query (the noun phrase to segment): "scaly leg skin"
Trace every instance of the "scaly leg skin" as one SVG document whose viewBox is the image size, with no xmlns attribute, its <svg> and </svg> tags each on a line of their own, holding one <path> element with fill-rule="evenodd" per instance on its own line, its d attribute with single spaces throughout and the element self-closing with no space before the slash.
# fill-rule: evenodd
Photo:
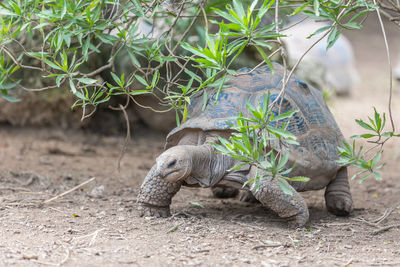
<svg viewBox="0 0 400 267">
<path fill-rule="evenodd" d="M 353 209 L 353 201 L 351 195 L 349 186 L 347 168 L 343 166 L 338 172 L 336 178 L 327 185 L 325 193 L 325 198 L 326 204 L 328 211 L 338 216 L 348 216 Z"/>
<path fill-rule="evenodd" d="M 170 216 L 170 206 L 172 197 L 178 192 L 181 186 L 182 182 L 181 181 L 170 183 L 165 181 L 156 176 L 156 166 L 153 166 L 149 172 L 144 180 L 139 193 L 137 202 L 139 203 L 140 216 L 145 216 L 166 217 Z"/>
<path fill-rule="evenodd" d="M 307 205 L 305 201 L 298 192 L 289 185 L 285 179 L 281 181 L 286 184 L 286 186 L 292 190 L 292 195 L 286 194 L 281 188 L 278 183 L 277 178 L 273 179 L 270 177 L 266 177 L 262 179 L 260 186 L 258 190 L 255 188 L 251 190 L 255 198 L 258 200 L 266 207 L 277 213 L 279 217 L 284 218 L 288 220 L 289 226 L 294 227 L 300 227 L 304 226 L 307 222 L 309 217 L 309 213 Z M 253 166 L 249 174 L 250 179 L 255 176 L 255 168 L 257 168 Z M 258 175 L 262 174 L 259 169 Z"/>
<path fill-rule="evenodd" d="M 212 187 L 211 189 L 214 196 L 214 197 L 221 198 L 232 198 L 237 196 L 239 192 L 239 190 L 235 188 L 229 187 Z"/>
</svg>

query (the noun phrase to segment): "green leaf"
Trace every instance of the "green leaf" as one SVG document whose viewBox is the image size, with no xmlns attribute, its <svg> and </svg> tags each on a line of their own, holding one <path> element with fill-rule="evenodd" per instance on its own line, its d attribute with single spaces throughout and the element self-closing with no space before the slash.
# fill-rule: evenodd
<svg viewBox="0 0 400 267">
<path fill-rule="evenodd" d="M 382 120 L 380 114 L 377 112 L 375 106 L 374 109 L 374 116 L 376 128 L 377 131 L 380 131 L 381 129 L 382 124 Z"/>
<path fill-rule="evenodd" d="M 252 12 L 253 12 L 255 8 L 258 3 L 258 0 L 253 0 L 253 2 L 249 8 L 249 11 Z"/>
<path fill-rule="evenodd" d="M 96 79 L 86 78 L 77 78 L 78 81 L 84 84 L 89 85 L 96 83 L 97 81 Z"/>
<path fill-rule="evenodd" d="M 320 10 L 320 5 L 319 0 L 313 0 L 313 4 L 314 10 L 316 16 L 320 16 L 320 12 L 319 8 Z"/>
<path fill-rule="evenodd" d="M 243 29 L 241 25 L 233 23 L 225 24 L 222 23 L 223 26 L 228 28 L 229 29 L 236 31 L 241 31 Z"/>
<path fill-rule="evenodd" d="M 370 175 L 370 173 L 368 173 L 368 174 L 361 178 L 359 182 L 360 184 L 366 180 Z"/>
<path fill-rule="evenodd" d="M 351 178 L 351 180 L 354 180 L 357 176 L 366 172 L 367 172 L 367 170 L 364 170 L 360 171 L 354 174 Z"/>
<path fill-rule="evenodd" d="M 224 12 L 220 10 L 215 8 L 211 8 L 216 14 L 229 21 L 237 24 L 241 24 L 240 21 L 230 14 L 226 12 Z"/>
<path fill-rule="evenodd" d="M 270 1 L 264 0 L 264 2 L 260 9 L 259 10 L 257 14 L 257 18 L 261 20 L 264 16 L 265 14 L 269 9 L 275 2 L 275 0 L 268 0 Z"/>
<path fill-rule="evenodd" d="M 160 74 L 158 70 L 154 73 L 151 84 L 151 88 L 154 88 L 157 84 L 159 80 L 160 76 Z"/>
<path fill-rule="evenodd" d="M 281 177 L 284 179 L 290 181 L 306 182 L 310 181 L 310 178 L 302 176 L 297 176 L 295 177 L 290 177 L 292 178 L 285 177 Z"/>
<path fill-rule="evenodd" d="M 280 187 L 284 193 L 289 195 L 292 196 L 293 194 L 292 190 L 289 187 L 289 186 L 285 180 L 282 179 L 284 178 L 276 178 L 278 183 Z"/>
<path fill-rule="evenodd" d="M 191 201 L 190 201 L 189 203 L 194 206 L 202 208 L 206 208 L 201 204 L 197 202 Z"/>
<path fill-rule="evenodd" d="M 349 22 L 345 24 L 343 24 L 343 27 L 351 29 L 361 29 L 362 27 L 362 25 L 358 23 L 353 22 Z"/>
<path fill-rule="evenodd" d="M 373 174 L 376 180 L 380 181 L 383 180 L 382 176 L 377 172 L 373 172 Z"/>
<path fill-rule="evenodd" d="M 334 45 L 337 40 L 339 37 L 342 31 L 343 30 L 337 30 L 337 27 L 334 27 L 328 36 L 328 45 L 326 49 L 327 50 Z"/>
<path fill-rule="evenodd" d="M 331 28 L 333 26 L 327 25 L 329 26 L 325 26 L 320 28 L 313 33 L 307 37 L 307 39 L 311 38 L 311 37 L 327 30 Z"/>
<path fill-rule="evenodd" d="M 178 230 L 180 225 L 176 225 L 172 227 L 167 231 L 167 233 L 171 233 L 176 231 L 177 230 Z"/>
<path fill-rule="evenodd" d="M 43 61 L 48 65 L 54 69 L 63 71 L 63 70 L 62 68 L 58 66 L 59 65 L 58 62 L 56 66 L 56 64 L 44 58 L 43 57 Z"/>
<path fill-rule="evenodd" d="M 142 84 L 146 86 L 146 88 L 150 86 L 149 85 L 146 80 L 142 77 L 136 74 L 134 74 L 135 78 Z"/>
<path fill-rule="evenodd" d="M 265 53 L 261 47 L 257 46 L 255 46 L 255 47 L 262 57 L 269 67 L 272 73 L 274 73 L 274 68 L 271 61 Z"/>
<path fill-rule="evenodd" d="M 280 114 L 279 115 L 274 117 L 271 121 L 278 121 L 291 118 L 292 116 L 298 112 L 298 110 L 293 110 Z"/>
<path fill-rule="evenodd" d="M 136 0 L 132 0 L 135 6 L 135 9 L 133 9 L 133 12 L 140 17 L 145 17 L 144 10 L 143 12 L 142 5 Z"/>
<path fill-rule="evenodd" d="M 138 60 L 134 54 L 130 49 L 128 49 L 128 53 L 132 62 L 133 62 L 133 64 L 140 68 L 141 66 L 140 62 Z"/>
<path fill-rule="evenodd" d="M 242 2 L 237 0 L 233 0 L 233 6 L 234 10 L 238 17 L 242 19 L 242 22 L 245 17 L 246 17 L 245 12 L 243 8 Z"/>
<path fill-rule="evenodd" d="M 67 12 L 67 3 L 68 2 L 64 1 L 61 13 L 61 17 L 60 17 L 61 19 L 62 21 Z"/>
<path fill-rule="evenodd" d="M 151 93 L 147 90 L 133 90 L 135 91 L 130 91 L 129 94 L 133 96 L 138 95 L 142 95 Z"/>
<path fill-rule="evenodd" d="M 78 93 L 77 92 L 77 91 L 72 79 L 69 79 L 69 82 L 71 90 L 73 93 L 74 94 Z"/>
<path fill-rule="evenodd" d="M 363 138 L 367 139 L 378 136 L 375 134 L 362 134 L 360 135 L 354 135 L 349 138 L 355 139 L 353 138 Z"/>
<path fill-rule="evenodd" d="M 22 80 L 18 80 L 18 81 L 12 83 L 4 84 L 0 84 L 0 90 L 8 90 L 13 88 L 18 85 L 21 81 Z"/>
<path fill-rule="evenodd" d="M 376 166 L 379 161 L 380 161 L 382 154 L 382 152 L 378 152 L 374 157 L 372 161 L 372 167 Z"/>
<path fill-rule="evenodd" d="M 243 167 L 249 164 L 246 162 L 241 162 L 243 163 L 238 163 L 227 171 L 231 172 L 237 170 L 239 170 Z"/>
<path fill-rule="evenodd" d="M 382 134 L 382 136 L 387 137 L 394 137 L 392 136 L 396 137 L 400 137 L 400 134 L 395 134 L 392 132 L 386 132 Z"/>
<path fill-rule="evenodd" d="M 361 120 L 355 120 L 357 123 L 358 124 L 362 127 L 368 130 L 374 131 L 375 133 L 375 129 L 368 124 L 364 122 L 364 121 L 360 119 Z"/>
<path fill-rule="evenodd" d="M 304 3 L 293 11 L 290 15 L 291 16 L 295 15 L 302 11 L 305 8 L 311 4 L 311 1 L 308 1 Z"/>
<path fill-rule="evenodd" d="M 182 117 L 182 122 L 181 120 L 182 123 L 186 122 L 188 114 L 187 105 L 188 104 L 185 104 Z"/>
<path fill-rule="evenodd" d="M 258 46 L 264 47 L 270 50 L 274 48 L 273 47 L 267 40 L 261 40 L 253 39 L 252 42 Z"/>
<path fill-rule="evenodd" d="M 13 97 L 8 95 L 7 90 L 3 89 L 2 88 L 1 93 L 2 98 L 3 98 L 8 101 L 10 102 L 14 102 L 13 103 L 21 101 L 20 99 Z"/>
<path fill-rule="evenodd" d="M 280 159 L 278 163 L 277 168 L 279 170 L 283 169 L 288 161 L 289 157 L 289 154 L 287 153 L 285 154 L 283 154 Z"/>
<path fill-rule="evenodd" d="M 61 86 L 61 82 L 64 78 L 66 75 L 67 74 L 64 75 L 60 74 L 62 75 L 57 75 L 56 82 L 56 84 L 59 88 Z"/>
<path fill-rule="evenodd" d="M 295 139 L 296 139 L 296 136 L 295 136 L 291 133 L 285 130 L 278 128 L 273 127 L 271 126 L 267 126 L 266 129 L 270 132 L 278 137 L 288 138 Z"/>
</svg>

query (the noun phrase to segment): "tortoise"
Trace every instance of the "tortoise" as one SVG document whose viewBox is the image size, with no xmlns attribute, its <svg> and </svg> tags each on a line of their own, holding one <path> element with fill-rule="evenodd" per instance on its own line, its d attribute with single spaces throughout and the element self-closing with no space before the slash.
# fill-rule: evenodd
<svg viewBox="0 0 400 267">
<path fill-rule="evenodd" d="M 219 92 L 216 88 L 207 88 L 208 104 L 203 108 L 204 96 L 200 93 L 194 96 L 188 109 L 189 119 L 169 133 L 166 139 L 165 151 L 156 159 L 156 163 L 151 169 L 143 181 L 138 198 L 140 214 L 148 216 L 165 217 L 169 216 L 171 199 L 180 189 L 182 185 L 218 188 L 227 188 L 227 190 L 213 190 L 218 196 L 229 196 L 237 189 L 242 189 L 244 183 L 256 175 L 256 166 L 247 166 L 235 171 L 227 171 L 238 162 L 228 156 L 216 153 L 212 142 L 218 142 L 218 136 L 229 138 L 233 132 L 231 128 L 235 116 L 241 111 L 246 117 L 250 114 L 246 107 L 247 101 L 256 106 L 265 101 L 265 94 L 269 92 L 271 101 L 277 98 L 280 91 L 284 68 L 276 63 L 273 74 L 267 66 L 251 72 L 249 68 L 240 69 L 234 77 L 230 77 L 226 87 Z M 305 176 L 311 179 L 307 182 L 283 181 L 293 191 L 292 195 L 286 194 L 279 185 L 277 180 L 270 177 L 263 178 L 257 191 L 247 185 L 243 187 L 264 206 L 270 209 L 295 226 L 303 226 L 308 222 L 309 214 L 306 202 L 298 192 L 325 189 L 325 200 L 328 211 L 339 216 L 346 216 L 352 211 L 353 203 L 350 191 L 346 166 L 341 166 L 336 162 L 338 158 L 337 147 L 342 144 L 344 138 L 325 102 L 321 92 L 294 77 L 289 80 L 281 105 L 281 111 L 298 110 L 290 119 L 287 130 L 295 135 L 299 144 L 290 145 L 289 164 L 297 163 L 290 176 Z M 276 113 L 278 106 L 271 110 Z"/>
</svg>

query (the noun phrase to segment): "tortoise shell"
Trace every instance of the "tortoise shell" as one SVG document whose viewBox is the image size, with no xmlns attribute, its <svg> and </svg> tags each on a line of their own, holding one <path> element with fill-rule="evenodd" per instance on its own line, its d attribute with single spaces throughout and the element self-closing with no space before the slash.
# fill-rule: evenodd
<svg viewBox="0 0 400 267">
<path fill-rule="evenodd" d="M 266 66 L 249 73 L 249 68 L 240 69 L 237 76 L 231 77 L 217 99 L 218 88 L 206 88 L 208 102 L 204 109 L 203 93 L 199 93 L 192 98 L 188 110 L 189 120 L 172 130 L 167 137 L 166 148 L 177 145 L 181 137 L 190 129 L 205 131 L 229 131 L 231 125 L 235 123 L 234 117 L 241 112 L 246 117 L 251 116 L 246 106 L 247 101 L 255 107 L 261 105 L 266 100 L 265 96 L 269 91 L 271 103 L 278 96 L 282 86 L 282 81 L 284 74 L 284 68 L 278 64 L 274 64 L 274 73 Z M 301 81 L 293 76 L 287 84 L 281 108 L 281 113 L 293 110 L 299 111 L 290 119 L 287 130 L 296 136 L 299 144 L 290 146 L 291 158 L 309 172 L 310 169 L 318 169 L 335 172 L 339 168 L 335 161 L 338 157 L 337 146 L 342 144 L 343 136 L 324 100 L 321 92 Z M 279 104 L 272 108 L 273 113 L 278 113 Z"/>
</svg>

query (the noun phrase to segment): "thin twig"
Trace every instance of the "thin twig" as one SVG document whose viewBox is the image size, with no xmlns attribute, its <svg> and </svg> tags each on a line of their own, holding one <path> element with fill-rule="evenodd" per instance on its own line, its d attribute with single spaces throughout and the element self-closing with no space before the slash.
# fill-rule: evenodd
<svg viewBox="0 0 400 267">
<path fill-rule="evenodd" d="M 389 208 L 385 210 L 384 214 L 380 217 L 373 221 L 374 223 L 378 224 L 380 223 L 390 216 L 395 209 L 400 205 L 400 203 L 399 203 L 395 205 L 394 206 Z"/>
<path fill-rule="evenodd" d="M 86 114 L 86 106 L 83 106 L 82 110 L 83 109 L 81 120 L 82 121 L 83 121 L 87 118 L 91 117 L 96 111 L 97 110 L 97 106 L 94 106 L 93 110 L 88 114 Z"/>
<path fill-rule="evenodd" d="M 30 91 L 35 92 L 44 91 L 52 89 L 59 88 L 59 86 L 55 85 L 39 88 L 28 88 L 23 86 L 19 84 L 17 86 L 22 89 L 26 91 Z M 64 82 L 62 81 L 60 85 Z"/>
<path fill-rule="evenodd" d="M 25 188 L 19 187 L 0 187 L 0 191 L 19 191 L 30 192 L 34 192 Z"/>
<path fill-rule="evenodd" d="M 305 17 L 298 21 L 286 27 L 281 29 L 282 33 L 283 32 L 302 23 L 308 19 L 310 18 L 306 16 L 307 17 Z"/>
<path fill-rule="evenodd" d="M 392 214 L 394 210 L 395 210 L 399 207 L 400 203 L 398 203 L 393 206 L 389 208 L 388 208 L 384 211 L 383 215 L 376 219 L 371 221 L 367 221 L 366 219 L 362 218 L 354 218 L 353 220 L 357 221 L 362 222 L 370 226 L 377 227 L 379 227 L 379 224 L 382 222 Z"/>
<path fill-rule="evenodd" d="M 15 57 L 12 52 L 8 50 L 5 46 L 2 46 L 1 50 L 0 51 L 5 51 L 7 54 L 15 64 L 21 68 L 26 69 L 30 69 L 35 70 L 44 71 L 43 69 L 38 67 L 26 65 L 21 64 Z"/>
<path fill-rule="evenodd" d="M 90 77 L 98 74 L 107 69 L 112 68 L 113 62 L 112 60 L 111 62 L 87 74 L 83 74 L 83 77 Z"/>
<path fill-rule="evenodd" d="M 70 251 L 68 247 L 66 247 L 66 255 L 64 259 L 58 264 L 60 266 L 64 264 L 68 260 L 70 255 Z"/>
<path fill-rule="evenodd" d="M 41 261 L 37 260 L 29 260 L 32 262 L 43 265 L 56 266 L 60 266 L 60 265 L 56 263 L 46 262 Z"/>
<path fill-rule="evenodd" d="M 78 185 L 73 188 L 62 193 L 54 197 L 44 201 L 43 204 L 45 204 L 55 200 L 64 196 L 74 191 L 91 182 L 95 180 L 96 178 L 97 177 L 93 177 L 88 180 Z"/>
<path fill-rule="evenodd" d="M 284 79 L 282 87 L 282 89 L 276 98 L 270 105 L 270 107 L 271 107 L 276 104 L 285 92 L 285 87 L 286 89 L 287 84 L 290 80 L 291 77 L 298 66 L 303 59 L 312 48 L 323 39 L 331 32 L 333 28 L 339 22 L 335 21 L 336 22 L 332 24 L 331 28 L 327 31 L 315 42 L 307 49 L 297 61 L 289 73 L 289 74 L 286 79 Z M 340 18 L 346 10 L 347 9 L 343 8 L 338 15 L 338 18 Z M 345 5 L 348 6 L 348 3 Z"/>
<path fill-rule="evenodd" d="M 126 131 L 126 137 L 122 148 L 118 159 L 117 166 L 118 173 L 120 173 L 120 169 L 121 161 L 126 151 L 128 145 L 131 138 L 131 134 L 130 127 L 129 118 L 125 109 L 125 107 L 120 104 L 119 106 L 121 111 L 123 112 L 126 123 L 127 130 Z M 128 99 L 129 101 L 129 98 Z"/>
<path fill-rule="evenodd" d="M 168 112 L 174 108 L 172 107 L 171 107 L 165 110 L 157 110 L 150 106 L 146 106 L 141 104 L 131 95 L 129 95 L 129 96 L 134 103 L 140 107 L 143 108 L 152 110 L 154 112 L 159 113 L 163 113 Z"/>
<path fill-rule="evenodd" d="M 372 232 L 371 233 L 372 235 L 376 235 L 388 230 L 392 228 L 395 228 L 400 227 L 400 223 L 396 224 L 395 224 L 383 227 L 379 229 Z"/>
<path fill-rule="evenodd" d="M 388 64 L 389 68 L 390 86 L 389 91 L 390 89 L 389 102 L 388 106 L 389 116 L 392 128 L 392 132 L 395 132 L 395 127 L 392 115 L 392 108 L 391 110 L 392 98 L 393 82 L 392 78 L 393 74 L 392 71 L 392 67 L 390 55 L 389 47 L 386 35 L 386 33 L 381 16 L 378 8 L 376 8 L 376 10 L 379 21 L 384 39 L 385 46 L 386 50 Z M 377 5 L 377 4 L 376 0 L 373 0 L 375 5 Z"/>
<path fill-rule="evenodd" d="M 355 218 L 352 220 L 356 221 L 361 222 L 373 227 L 378 227 L 378 225 L 376 223 L 370 222 L 366 220 L 363 218 Z"/>
<path fill-rule="evenodd" d="M 104 230 L 104 228 L 96 230 L 93 234 L 93 236 L 90 242 L 89 241 L 89 246 L 91 246 L 95 243 L 97 236 L 100 231 Z"/>
<path fill-rule="evenodd" d="M 88 245 L 91 246 L 93 245 L 96 239 L 99 232 L 105 230 L 105 228 L 102 228 L 97 230 L 92 233 L 82 236 L 76 237 L 73 239 L 77 240 L 84 239 L 84 238 L 92 236 L 91 240 Z"/>
</svg>

